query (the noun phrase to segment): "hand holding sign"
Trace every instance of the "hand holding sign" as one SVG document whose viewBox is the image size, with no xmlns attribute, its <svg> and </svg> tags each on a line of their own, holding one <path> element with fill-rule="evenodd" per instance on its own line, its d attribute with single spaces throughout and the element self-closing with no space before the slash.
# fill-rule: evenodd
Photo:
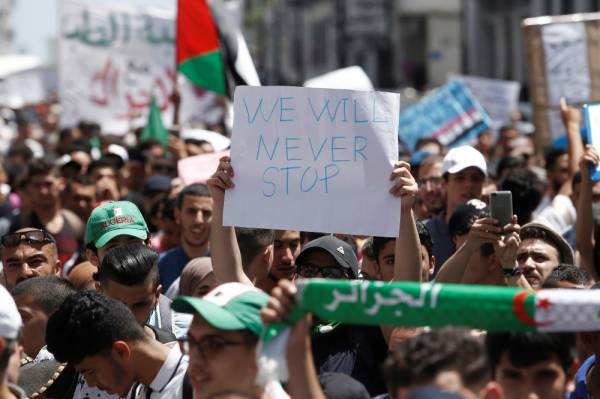
<svg viewBox="0 0 600 399">
<path fill-rule="evenodd" d="M 394 237 L 398 234 L 400 219 L 396 201 L 386 192 L 390 189 L 402 197 L 410 193 L 411 189 L 397 190 L 415 184 L 408 170 L 401 165 L 390 180 L 390 169 L 397 161 L 397 131 L 399 116 L 399 97 L 395 94 L 387 93 L 289 87 L 239 87 L 236 91 L 234 105 L 235 116 L 231 152 L 232 166 L 236 171 L 236 190 L 226 190 L 224 224 L 244 227 L 269 228 L 385 236 Z"/>
<path fill-rule="evenodd" d="M 395 167 L 389 179 L 394 181 L 394 186 L 389 191 L 393 196 L 402 198 L 401 204 L 402 213 L 410 212 L 412 209 L 416 201 L 416 197 L 418 190 L 418 186 L 414 178 L 410 172 L 410 164 L 404 161 L 400 161 L 395 164 Z"/>
</svg>

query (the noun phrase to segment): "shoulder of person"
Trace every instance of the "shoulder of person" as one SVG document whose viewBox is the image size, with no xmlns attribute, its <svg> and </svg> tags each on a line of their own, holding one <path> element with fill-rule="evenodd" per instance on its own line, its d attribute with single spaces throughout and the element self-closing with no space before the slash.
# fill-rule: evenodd
<svg viewBox="0 0 600 399">
<path fill-rule="evenodd" d="M 85 227 L 85 223 L 76 214 L 69 210 L 64 208 L 63 207 L 61 211 L 63 216 L 67 221 L 77 232 L 78 233 L 83 233 Z"/>
</svg>

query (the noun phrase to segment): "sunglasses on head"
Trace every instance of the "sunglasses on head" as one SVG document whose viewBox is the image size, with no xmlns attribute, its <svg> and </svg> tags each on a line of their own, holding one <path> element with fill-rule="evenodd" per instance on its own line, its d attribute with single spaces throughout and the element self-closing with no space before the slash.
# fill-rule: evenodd
<svg viewBox="0 0 600 399">
<path fill-rule="evenodd" d="M 24 242 L 28 244 L 40 244 L 44 243 L 55 242 L 54 238 L 50 234 L 44 230 L 32 230 L 24 232 L 11 233 L 4 235 L 0 240 L 0 244 L 4 247 L 13 247 L 17 246 L 21 243 Z"/>
</svg>

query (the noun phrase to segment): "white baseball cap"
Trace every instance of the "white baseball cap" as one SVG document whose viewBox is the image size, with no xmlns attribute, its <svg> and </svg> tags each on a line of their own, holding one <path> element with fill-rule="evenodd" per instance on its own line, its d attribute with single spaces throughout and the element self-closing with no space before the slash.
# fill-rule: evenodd
<svg viewBox="0 0 600 399">
<path fill-rule="evenodd" d="M 474 167 L 482 171 L 487 177 L 487 165 L 484 157 L 478 150 L 471 146 L 459 146 L 451 149 L 446 155 L 443 160 L 442 169 L 442 174 L 448 173 L 453 174 L 457 173 L 469 167 Z"/>
<path fill-rule="evenodd" d="M 0 285 L 0 336 L 9 339 L 15 339 L 17 338 L 22 325 L 22 320 L 13 298 L 4 287 Z"/>
</svg>

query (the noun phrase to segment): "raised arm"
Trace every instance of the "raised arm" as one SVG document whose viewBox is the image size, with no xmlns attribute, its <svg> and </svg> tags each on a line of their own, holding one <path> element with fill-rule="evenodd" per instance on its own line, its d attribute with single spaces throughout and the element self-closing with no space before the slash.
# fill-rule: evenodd
<svg viewBox="0 0 600 399">
<path fill-rule="evenodd" d="M 395 184 L 390 190 L 391 194 L 401 199 L 401 214 L 399 231 L 395 246 L 394 275 L 394 281 L 421 281 L 421 247 L 414 216 L 412 209 L 415 203 L 418 190 L 418 186 L 414 178 L 410 172 L 410 165 L 406 162 L 401 161 L 396 164 L 389 180 L 394 180 Z"/>
<path fill-rule="evenodd" d="M 595 243 L 594 230 L 594 222 L 592 204 L 592 183 L 589 168 L 592 165 L 597 165 L 600 159 L 598 154 L 592 146 L 588 145 L 581 160 L 581 186 L 577 209 L 576 234 L 576 247 L 580 254 L 581 264 L 592 276 L 598 282 L 599 276 L 594 263 L 594 255 L 593 257 Z"/>
<path fill-rule="evenodd" d="M 566 100 L 561 97 L 560 106 L 561 116 L 567 133 L 566 135 L 567 139 L 569 163 L 569 171 L 572 177 L 580 169 L 579 162 L 584 152 L 584 148 L 580 132 L 581 126 L 581 114 L 580 110 L 571 106 L 567 105 Z M 568 179 L 563 185 L 560 190 L 561 193 L 567 195 L 572 192 L 571 179 Z"/>
<path fill-rule="evenodd" d="M 226 156 L 221 158 L 217 170 L 207 182 L 210 191 L 214 202 L 212 219 L 211 223 L 210 244 L 213 269 L 216 278 L 219 283 L 234 282 L 239 282 L 250 285 L 254 285 L 243 270 L 241 256 L 235 233 L 234 227 L 225 227 L 223 224 L 223 215 L 225 190 L 230 189 L 234 187 L 233 178 L 235 174 L 230 162 L 230 157 Z"/>
</svg>

